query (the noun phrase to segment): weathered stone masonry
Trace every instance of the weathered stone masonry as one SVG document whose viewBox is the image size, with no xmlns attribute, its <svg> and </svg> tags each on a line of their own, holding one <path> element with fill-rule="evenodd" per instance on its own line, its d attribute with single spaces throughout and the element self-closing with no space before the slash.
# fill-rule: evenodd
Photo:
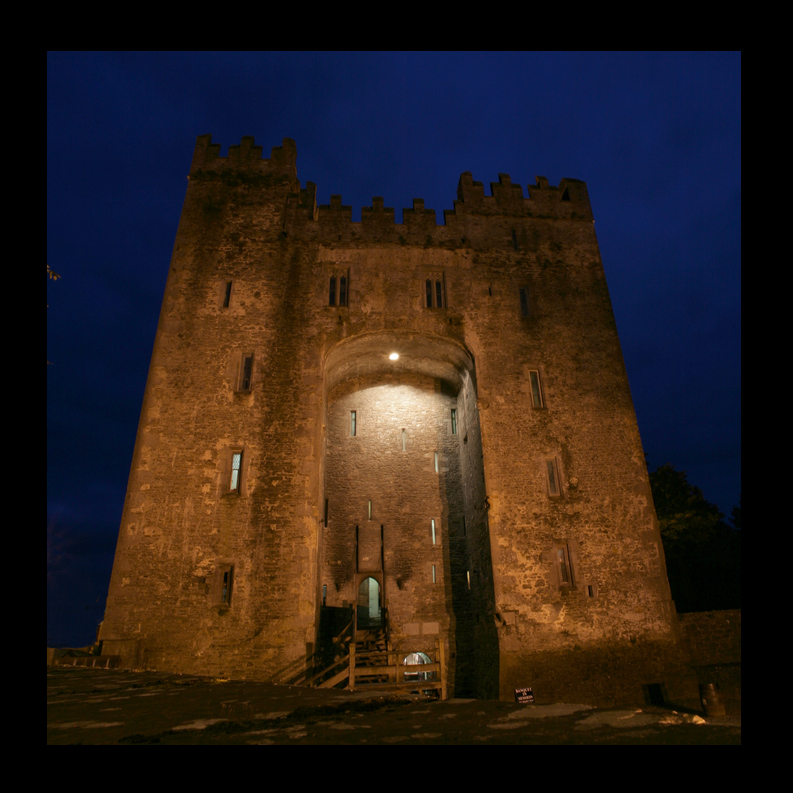
<svg viewBox="0 0 793 793">
<path fill-rule="evenodd" d="M 618 698 L 644 684 L 669 681 L 679 669 L 680 645 L 645 463 L 584 182 L 567 179 L 554 188 L 541 176 L 527 194 L 502 173 L 488 195 L 467 171 L 460 178 L 456 201 L 438 226 L 436 214 L 416 198 L 400 223 L 378 197 L 355 224 L 339 196 L 317 207 L 315 185 L 297 181 L 295 143 L 286 138 L 267 160 L 249 137 L 222 159 L 208 134 L 197 141 L 149 372 L 102 633 L 104 654 L 120 654 L 127 664 L 167 670 L 265 679 L 315 646 L 321 605 L 355 605 L 361 573 L 378 573 L 393 640 L 401 652 L 421 651 L 439 638 L 446 644 L 449 676 L 454 693 L 510 698 L 515 687 L 532 685 L 539 701 L 568 696 Z"/>
</svg>

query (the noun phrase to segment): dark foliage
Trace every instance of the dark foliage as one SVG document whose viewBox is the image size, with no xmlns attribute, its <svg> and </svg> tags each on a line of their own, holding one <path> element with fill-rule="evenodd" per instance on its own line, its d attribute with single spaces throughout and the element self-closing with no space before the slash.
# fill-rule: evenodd
<svg viewBox="0 0 793 793">
<path fill-rule="evenodd" d="M 650 474 L 650 481 L 662 538 L 671 590 L 678 612 L 689 612 L 741 608 L 741 501 L 732 509 L 732 526 L 728 525 L 717 507 L 706 500 L 700 489 L 688 483 L 685 472 L 677 471 L 668 463 Z"/>
</svg>

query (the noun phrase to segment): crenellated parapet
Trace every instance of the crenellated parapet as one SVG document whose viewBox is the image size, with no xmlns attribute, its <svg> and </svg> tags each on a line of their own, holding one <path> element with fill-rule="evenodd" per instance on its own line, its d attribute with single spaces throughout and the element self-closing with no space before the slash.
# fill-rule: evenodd
<svg viewBox="0 0 793 793">
<path fill-rule="evenodd" d="M 197 140 L 190 171 L 190 178 L 200 178 L 200 175 L 218 175 L 230 172 L 246 172 L 262 176 L 283 177 L 296 180 L 296 145 L 293 139 L 284 138 L 281 146 L 272 147 L 270 159 L 262 159 L 263 147 L 255 145 L 253 136 L 243 136 L 239 145 L 230 145 L 227 157 L 220 157 L 220 144 L 212 143 L 212 135 L 200 135 Z"/>
<path fill-rule="evenodd" d="M 373 198 L 371 207 L 362 207 L 360 224 L 352 222 L 352 206 L 342 204 L 342 197 L 334 194 L 327 205 L 316 205 L 316 184 L 309 182 L 301 189 L 296 170 L 296 144 L 291 138 L 284 138 L 281 146 L 272 148 L 270 159 L 263 159 L 261 146 L 255 145 L 253 137 L 245 135 L 239 145 L 230 146 L 227 157 L 220 157 L 220 145 L 212 142 L 211 135 L 198 136 L 189 178 L 195 181 L 222 181 L 230 185 L 266 188 L 289 181 L 284 230 L 293 233 L 307 233 L 311 236 L 333 233 L 336 240 L 354 236 L 387 241 L 392 238 L 404 244 L 431 244 L 465 240 L 474 245 L 483 221 L 495 228 L 513 228 L 524 219 L 543 219 L 589 221 L 593 219 L 586 184 L 580 180 L 562 179 L 558 186 L 550 185 L 547 178 L 538 175 L 535 184 L 528 187 L 525 194 L 521 185 L 513 184 L 508 174 L 498 174 L 498 182 L 492 182 L 487 196 L 483 183 L 475 180 L 468 170 L 460 176 L 453 209 L 444 210 L 441 226 L 435 210 L 425 208 L 423 199 L 414 198 L 412 208 L 404 208 L 402 223 L 397 223 L 394 208 L 384 206 L 383 197 Z"/>
</svg>

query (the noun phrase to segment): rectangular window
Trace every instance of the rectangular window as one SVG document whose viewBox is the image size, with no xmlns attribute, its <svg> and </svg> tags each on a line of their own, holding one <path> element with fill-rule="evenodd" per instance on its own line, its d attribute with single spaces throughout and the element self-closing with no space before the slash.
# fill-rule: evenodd
<svg viewBox="0 0 793 793">
<path fill-rule="evenodd" d="M 326 607 L 327 595 L 327 585 L 323 583 L 322 592 L 322 605 Z"/>
<path fill-rule="evenodd" d="M 531 315 L 530 308 L 528 288 L 523 287 L 519 289 L 520 297 L 521 314 L 525 317 L 529 317 Z"/>
<path fill-rule="evenodd" d="M 228 308 L 230 304 L 230 297 L 232 286 L 232 282 L 230 281 L 226 283 L 223 305 L 224 308 Z"/>
<path fill-rule="evenodd" d="M 350 411 L 350 435 L 355 438 L 356 434 L 357 429 L 356 424 L 357 415 L 356 417 L 356 411 Z"/>
<path fill-rule="evenodd" d="M 439 471 L 439 465 L 438 452 L 434 452 L 434 469 L 437 474 Z"/>
<path fill-rule="evenodd" d="M 431 521 L 431 531 L 432 545 L 436 545 L 436 538 L 435 521 L 433 518 Z"/>
<path fill-rule="evenodd" d="M 426 304 L 426 308 L 442 308 L 446 306 L 443 276 L 432 278 L 427 278 L 425 282 Z"/>
<path fill-rule="evenodd" d="M 471 585 L 470 572 L 468 569 L 466 572 L 467 586 L 468 590 L 472 589 L 471 588 Z"/>
<path fill-rule="evenodd" d="M 239 391 L 250 391 L 251 387 L 252 373 L 253 355 L 243 355 L 240 371 Z"/>
<path fill-rule="evenodd" d="M 451 428 L 452 434 L 457 434 L 457 409 L 451 409 Z"/>
<path fill-rule="evenodd" d="M 349 295 L 349 280 L 347 270 L 342 274 L 337 271 L 337 273 L 329 277 L 328 306 L 347 306 Z"/>
<path fill-rule="evenodd" d="M 233 566 L 229 565 L 224 565 L 219 570 L 219 578 L 220 590 L 218 595 L 218 599 L 221 604 L 230 605 L 232 593 L 233 575 Z"/>
<path fill-rule="evenodd" d="M 433 563 L 432 568 L 432 583 L 436 583 L 436 567 Z"/>
<path fill-rule="evenodd" d="M 555 458 L 546 460 L 546 467 L 548 482 L 549 496 L 560 496 L 560 488 L 557 462 Z"/>
<path fill-rule="evenodd" d="M 406 431 L 403 427 L 402 432 L 402 450 L 406 452 Z"/>
<path fill-rule="evenodd" d="M 229 486 L 229 491 L 232 492 L 240 493 L 241 483 L 242 451 L 237 452 L 233 452 L 232 457 L 231 474 Z"/>
<path fill-rule="evenodd" d="M 324 524 L 327 528 L 328 523 L 329 511 L 329 500 L 325 498 L 324 519 Z"/>
<path fill-rule="evenodd" d="M 372 520 L 372 499 L 368 500 L 368 520 Z"/>
<path fill-rule="evenodd" d="M 540 375 L 538 370 L 530 370 L 529 374 L 530 378 L 532 401 L 532 406 L 536 408 L 544 407 L 542 390 L 540 380 Z"/>
<path fill-rule="evenodd" d="M 513 249 L 517 251 L 519 249 L 516 232 L 515 229 L 512 229 L 512 235 Z"/>
<path fill-rule="evenodd" d="M 557 562 L 559 573 L 561 586 L 569 587 L 573 587 L 573 572 L 570 560 L 569 547 L 566 543 L 565 545 L 557 546 L 556 550 Z"/>
</svg>

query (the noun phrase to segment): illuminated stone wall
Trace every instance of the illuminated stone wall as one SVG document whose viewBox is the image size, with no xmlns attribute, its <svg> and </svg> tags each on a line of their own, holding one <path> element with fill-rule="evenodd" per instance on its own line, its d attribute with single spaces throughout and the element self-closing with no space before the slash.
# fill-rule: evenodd
<svg viewBox="0 0 793 793">
<path fill-rule="evenodd" d="M 354 601 L 354 526 L 360 526 L 362 557 L 377 557 L 381 524 L 385 536 L 386 596 L 395 640 L 408 649 L 437 635 L 444 641 L 459 693 L 509 698 L 517 686 L 533 686 L 539 702 L 572 695 L 607 701 L 629 698 L 643 685 L 677 676 L 683 662 L 639 435 L 584 183 L 568 179 L 554 187 L 541 177 L 525 191 L 504 174 L 486 191 L 468 172 L 461 175 L 453 208 L 438 216 L 417 198 L 399 222 L 380 197 L 363 209 L 359 224 L 338 196 L 317 207 L 315 185 L 297 181 L 295 143 L 287 139 L 265 159 L 249 137 L 220 159 L 218 146 L 204 135 L 198 139 L 163 304 L 135 449 L 102 635 L 105 653 L 121 653 L 125 663 L 161 669 L 265 678 L 314 648 L 323 584 L 331 605 Z M 242 453 L 239 492 L 230 492 L 234 455 Z M 222 574 L 233 573 L 231 602 L 222 602 Z M 438 518 L 438 544 L 431 548 L 429 519 Z M 244 361 L 252 356 L 250 389 L 243 388 Z M 358 436 L 349 436 L 350 410 L 358 411 Z M 458 434 L 449 431 L 451 408 L 457 409 Z M 407 450 L 401 451 L 401 428 L 407 430 Z"/>
</svg>

